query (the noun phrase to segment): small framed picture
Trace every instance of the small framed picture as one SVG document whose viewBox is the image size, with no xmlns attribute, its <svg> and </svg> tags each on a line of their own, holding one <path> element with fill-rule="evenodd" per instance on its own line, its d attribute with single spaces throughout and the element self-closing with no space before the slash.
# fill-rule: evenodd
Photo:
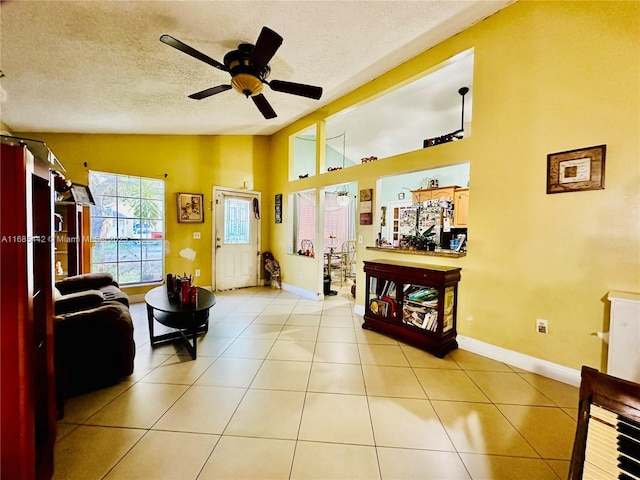
<svg viewBox="0 0 640 480">
<path fill-rule="evenodd" d="M 204 194 L 184 193 L 177 193 L 178 221 L 180 223 L 204 223 Z"/>
<path fill-rule="evenodd" d="M 606 144 L 551 154 L 547 155 L 547 194 L 577 191 L 604 189 Z"/>
<path fill-rule="evenodd" d="M 274 205 L 274 209 L 275 223 L 278 224 L 282 223 L 282 194 L 276 194 L 275 196 Z"/>
<path fill-rule="evenodd" d="M 76 203 L 84 205 L 95 205 L 94 199 L 88 186 L 80 184 L 73 183 L 70 188 L 73 198 Z"/>
</svg>

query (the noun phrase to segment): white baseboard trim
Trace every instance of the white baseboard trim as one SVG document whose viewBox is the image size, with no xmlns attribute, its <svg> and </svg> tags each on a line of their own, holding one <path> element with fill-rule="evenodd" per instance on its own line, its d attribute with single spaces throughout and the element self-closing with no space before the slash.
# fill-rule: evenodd
<svg viewBox="0 0 640 480">
<path fill-rule="evenodd" d="M 457 337 L 459 348 L 534 373 L 577 387 L 580 387 L 581 375 L 581 371 L 566 367 L 541 359 L 525 354 L 500 347 L 468 337 L 458 335 Z M 363 316 L 365 312 L 364 306 L 356 304 L 354 308 L 354 314 Z"/>
<path fill-rule="evenodd" d="M 458 335 L 457 340 L 460 348 L 464 350 L 496 360 L 522 369 L 546 377 L 574 386 L 579 387 L 581 378 L 580 371 L 559 365 L 545 360 L 490 344 L 468 337 Z"/>
<path fill-rule="evenodd" d="M 296 294 L 304 298 L 312 300 L 319 301 L 322 297 L 315 292 L 303 289 L 286 283 L 281 283 L 282 290 L 292 293 Z"/>
<path fill-rule="evenodd" d="M 136 294 L 134 295 L 128 295 L 129 297 L 129 303 L 144 303 L 145 299 L 145 294 Z"/>
</svg>

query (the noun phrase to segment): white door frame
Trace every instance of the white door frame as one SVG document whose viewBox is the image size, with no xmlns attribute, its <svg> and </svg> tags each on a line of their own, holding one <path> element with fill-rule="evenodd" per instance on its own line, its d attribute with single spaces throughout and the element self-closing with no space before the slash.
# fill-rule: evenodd
<svg viewBox="0 0 640 480">
<path fill-rule="evenodd" d="M 257 232 L 257 253 L 256 258 L 257 266 L 256 273 L 257 271 L 256 285 L 260 285 L 262 268 L 261 245 L 261 224 L 263 213 L 261 199 L 261 192 L 243 189 L 237 189 L 220 186 L 212 186 L 211 214 L 212 220 L 212 263 L 211 267 L 212 277 L 212 290 L 217 291 L 216 264 L 216 257 L 217 253 L 216 242 L 216 225 L 217 219 L 216 214 L 217 206 L 216 202 L 218 193 L 227 193 L 231 195 L 257 197 L 259 206 L 260 216 L 258 220 Z"/>
</svg>

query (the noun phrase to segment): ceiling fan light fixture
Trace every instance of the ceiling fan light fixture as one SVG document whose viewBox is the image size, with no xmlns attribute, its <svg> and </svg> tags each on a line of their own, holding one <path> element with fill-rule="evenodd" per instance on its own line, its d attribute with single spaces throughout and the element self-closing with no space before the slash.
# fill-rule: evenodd
<svg viewBox="0 0 640 480">
<path fill-rule="evenodd" d="M 243 94 L 247 97 L 261 93 L 263 88 L 263 84 L 261 80 L 251 74 L 245 73 L 238 73 L 232 77 L 231 81 L 231 85 L 238 91 Z"/>
<path fill-rule="evenodd" d="M 268 84 L 273 91 L 311 98 L 319 100 L 322 94 L 322 87 L 279 80 L 266 82 L 271 70 L 269 64 L 283 41 L 282 36 L 264 25 L 255 44 L 240 43 L 237 49 L 227 53 L 221 63 L 177 39 L 167 34 L 161 35 L 160 41 L 194 58 L 212 66 L 231 75 L 230 84 L 218 85 L 189 95 L 190 99 L 201 100 L 233 88 L 247 97 L 251 97 L 253 102 L 265 119 L 271 119 L 277 117 L 275 112 L 262 92 L 264 83 Z"/>
</svg>

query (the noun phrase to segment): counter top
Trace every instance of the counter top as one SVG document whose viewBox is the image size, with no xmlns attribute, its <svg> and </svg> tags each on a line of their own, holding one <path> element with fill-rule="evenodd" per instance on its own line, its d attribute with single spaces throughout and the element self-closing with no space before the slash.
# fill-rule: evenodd
<svg viewBox="0 0 640 480">
<path fill-rule="evenodd" d="M 457 258 L 466 257 L 466 252 L 458 252 L 451 250 L 430 251 L 416 250 L 410 250 L 405 248 L 389 247 L 370 247 L 370 246 L 365 248 L 368 250 L 386 252 L 415 255 Z"/>
</svg>

